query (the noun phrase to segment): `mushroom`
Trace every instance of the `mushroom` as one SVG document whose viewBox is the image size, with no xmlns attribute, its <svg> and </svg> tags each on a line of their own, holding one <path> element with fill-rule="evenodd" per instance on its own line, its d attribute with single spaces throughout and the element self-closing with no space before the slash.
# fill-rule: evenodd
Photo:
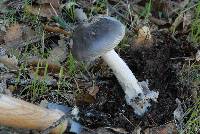
<svg viewBox="0 0 200 134">
<path fill-rule="evenodd" d="M 158 92 L 150 91 L 148 87 L 148 83 L 143 81 L 144 82 L 139 82 L 135 77 L 132 72 L 124 61 L 119 56 L 114 49 L 120 42 L 123 38 L 125 34 L 125 26 L 119 21 L 112 17 L 104 16 L 98 16 L 91 19 L 87 22 L 81 23 L 74 31 L 72 35 L 73 43 L 72 49 L 72 53 L 75 58 L 80 61 L 91 61 L 101 56 L 102 58 L 108 65 L 113 71 L 120 84 L 124 91 L 127 104 L 131 106 L 134 110 L 135 114 L 142 116 L 147 110 L 147 108 L 151 106 L 150 100 L 156 101 L 158 97 Z"/>
</svg>

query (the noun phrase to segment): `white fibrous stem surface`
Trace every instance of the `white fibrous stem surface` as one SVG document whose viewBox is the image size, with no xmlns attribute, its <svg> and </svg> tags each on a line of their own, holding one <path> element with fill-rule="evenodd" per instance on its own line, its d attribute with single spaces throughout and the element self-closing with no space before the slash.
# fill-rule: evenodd
<svg viewBox="0 0 200 134">
<path fill-rule="evenodd" d="M 148 82 L 142 81 L 144 82 L 138 82 L 138 81 L 135 77 L 132 72 L 124 61 L 119 56 L 114 50 L 112 50 L 102 55 L 103 60 L 108 64 L 108 65 L 112 70 L 119 82 L 123 89 L 125 93 L 125 97 L 128 104 L 134 108 L 134 111 L 136 115 L 142 116 L 147 110 L 147 108 L 151 106 L 150 102 L 149 101 L 151 100 L 156 101 L 158 97 L 159 92 L 150 91 L 148 87 Z"/>
<path fill-rule="evenodd" d="M 87 16 L 86 15 L 83 11 L 83 9 L 81 9 L 77 8 L 76 10 L 75 8 L 75 15 L 76 19 L 80 22 L 83 22 L 87 20 Z"/>
</svg>

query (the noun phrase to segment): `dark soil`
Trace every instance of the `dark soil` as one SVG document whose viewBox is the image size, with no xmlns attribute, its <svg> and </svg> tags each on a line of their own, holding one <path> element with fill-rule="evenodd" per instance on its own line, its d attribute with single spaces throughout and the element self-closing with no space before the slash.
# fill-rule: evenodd
<svg viewBox="0 0 200 134">
<path fill-rule="evenodd" d="M 127 131 L 132 132 L 136 126 L 140 125 L 144 129 L 148 127 L 157 126 L 162 125 L 168 122 L 173 121 L 173 112 L 177 106 L 175 99 L 177 98 L 182 99 L 180 94 L 184 94 L 185 96 L 189 96 L 189 92 L 187 90 L 183 93 L 179 90 L 183 87 L 180 87 L 178 78 L 177 73 L 180 69 L 183 62 L 179 59 L 182 57 L 187 57 L 192 56 L 193 50 L 185 39 L 184 35 L 178 38 L 181 40 L 174 40 L 169 34 L 162 32 L 153 33 L 154 39 L 154 44 L 150 47 L 145 47 L 128 49 L 120 52 L 121 57 L 124 59 L 139 81 L 149 79 L 150 89 L 154 90 L 159 91 L 158 103 L 153 104 L 150 110 L 145 116 L 141 118 L 134 115 L 131 107 L 127 106 L 124 97 L 123 91 L 118 83 L 116 79 L 113 75 L 109 76 L 103 76 L 99 77 L 99 84 L 100 90 L 98 94 L 95 103 L 81 107 L 82 112 L 81 119 L 83 125 L 92 129 L 100 127 L 110 127 L 125 128 Z M 100 84 L 101 81 L 106 81 L 108 83 Z"/>
</svg>

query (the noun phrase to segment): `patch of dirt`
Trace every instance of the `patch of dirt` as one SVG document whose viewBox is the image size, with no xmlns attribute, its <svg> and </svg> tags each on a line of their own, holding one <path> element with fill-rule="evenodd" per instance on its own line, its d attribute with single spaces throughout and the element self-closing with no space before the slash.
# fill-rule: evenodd
<svg viewBox="0 0 200 134">
<path fill-rule="evenodd" d="M 159 91 L 158 103 L 153 104 L 149 112 L 142 118 L 135 116 L 131 107 L 127 106 L 124 98 L 124 94 L 114 75 L 104 76 L 99 77 L 97 82 L 100 89 L 95 103 L 90 105 L 82 106 L 81 110 L 83 114 L 81 116 L 82 123 L 87 127 L 91 128 L 106 127 L 113 127 L 124 128 L 130 132 L 133 132 L 134 128 L 139 125 L 144 129 L 144 128 L 162 125 L 168 122 L 173 121 L 173 112 L 177 106 L 175 99 L 178 98 L 182 99 L 180 95 L 180 91 L 181 87 L 178 84 L 178 78 L 177 73 L 180 69 L 183 61 L 178 58 L 191 56 L 195 50 L 191 48 L 189 43 L 185 39 L 184 35 L 178 38 L 181 40 L 175 40 L 168 34 L 164 32 L 157 32 L 153 33 L 154 41 L 154 45 L 149 48 L 134 48 L 120 52 L 121 57 L 124 59 L 139 81 L 149 79 L 150 89 L 154 90 Z M 189 92 L 184 92 L 184 96 L 189 96 Z M 106 81 L 103 85 L 102 81 Z"/>
</svg>

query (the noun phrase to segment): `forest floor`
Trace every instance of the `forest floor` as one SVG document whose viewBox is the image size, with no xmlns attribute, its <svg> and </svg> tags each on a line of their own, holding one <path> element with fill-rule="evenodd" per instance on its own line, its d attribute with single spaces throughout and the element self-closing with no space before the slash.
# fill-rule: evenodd
<svg viewBox="0 0 200 134">
<path fill-rule="evenodd" d="M 76 120 L 89 131 L 84 133 L 124 134 L 128 133 L 137 134 L 143 133 L 148 134 L 175 134 L 180 133 L 195 134 L 200 133 L 200 64 L 200 2 L 193 0 L 176 0 L 172 1 L 152 0 L 80 0 L 76 2 L 75 0 L 65 0 L 61 1 L 57 0 L 3 0 L 0 5 L 0 93 L 15 97 L 37 105 L 42 105 L 43 102 L 51 102 L 64 105 L 70 107 L 78 106 L 80 119 Z M 135 115 L 132 108 L 126 104 L 125 95 L 121 87 L 111 69 L 99 58 L 87 65 L 82 65 L 73 58 L 70 49 L 72 42 L 71 34 L 78 23 L 75 18 L 74 11 L 77 4 L 82 7 L 88 18 L 101 14 L 115 17 L 123 23 L 126 27 L 126 34 L 124 38 L 115 50 L 126 63 L 139 81 L 148 81 L 150 90 L 159 91 L 159 96 L 157 102 L 153 103 L 150 109 L 144 116 L 140 117 Z M 0 133 L 38 133 L 34 131 L 8 128 L 3 125 L 0 129 Z"/>
</svg>

